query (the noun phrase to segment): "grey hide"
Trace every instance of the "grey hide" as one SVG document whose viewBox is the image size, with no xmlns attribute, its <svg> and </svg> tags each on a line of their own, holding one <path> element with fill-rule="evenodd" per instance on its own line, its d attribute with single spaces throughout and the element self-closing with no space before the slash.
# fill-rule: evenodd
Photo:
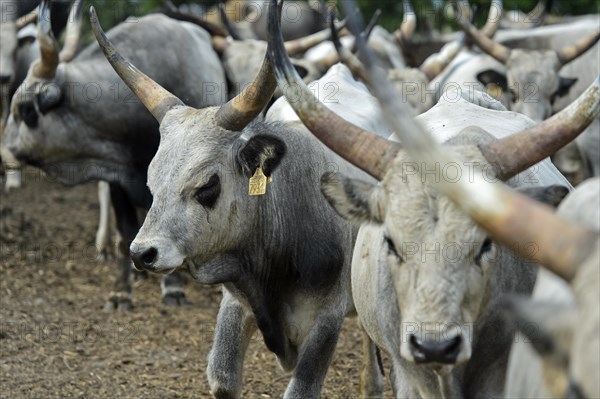
<svg viewBox="0 0 600 399">
<path fill-rule="evenodd" d="M 55 77 L 50 81 L 37 78 L 30 72 L 14 97 L 3 142 L 19 160 L 40 168 L 64 184 L 73 185 L 101 179 L 110 183 L 110 191 L 121 241 L 118 245 L 118 271 L 115 287 L 109 296 L 106 309 L 131 307 L 131 275 L 129 255 L 129 246 L 139 227 L 136 207 L 149 208 L 153 200 L 146 185 L 148 166 L 158 147 L 159 133 L 156 121 L 118 77 L 94 41 L 70 62 L 59 64 Z M 109 36 L 118 43 L 123 52 L 148 74 L 191 105 L 204 106 L 220 104 L 226 99 L 224 72 L 207 33 L 195 25 L 176 21 L 161 15 L 150 15 L 122 23 L 110 31 Z M 183 291 L 176 293 L 163 292 L 165 300 L 182 301 Z M 176 43 L 187 43 L 183 47 Z"/>
<path fill-rule="evenodd" d="M 354 301 L 361 324 L 375 344 L 389 355 L 392 366 L 390 377 L 396 398 L 425 398 L 498 397 L 502 392 L 512 335 L 504 326 L 500 313 L 499 300 L 504 293 L 530 293 L 533 287 L 536 271 L 533 265 L 522 262 L 510 251 L 486 239 L 484 232 L 452 205 L 449 199 L 437 196 L 434 189 L 423 183 L 405 155 L 400 154 L 380 185 L 375 186 L 337 175 L 324 177 L 323 192 L 338 212 L 351 220 L 364 223 L 360 229 L 354 251 L 351 275 Z M 417 118 L 438 140 L 461 150 L 468 161 L 477 162 L 462 167 L 461 173 L 487 173 L 481 167 L 486 163 L 469 145 L 494 140 L 532 126 L 534 121 L 517 113 L 483 108 L 468 102 L 457 92 L 453 101 L 442 100 L 430 110 Z M 508 183 L 512 186 L 547 195 L 541 186 L 552 185 L 570 186 L 566 180 L 549 161 L 545 160 L 516 176 Z M 424 356 L 414 347 L 428 338 L 440 344 L 436 353 Z M 381 388 L 381 377 L 368 371 L 375 368 L 368 364 L 362 374 L 367 381 L 360 385 Z M 451 175 L 457 171 L 431 170 L 428 179 L 445 172 Z M 550 190 L 565 194 L 567 188 Z M 362 393 L 376 395 L 382 392 L 367 391 Z"/>
<path fill-rule="evenodd" d="M 357 229 L 337 215 L 319 192 L 320 177 L 326 171 L 338 171 L 364 179 L 369 178 L 326 148 L 296 119 L 283 98 L 272 106 L 265 121 L 255 121 L 239 132 L 226 131 L 215 125 L 215 107 L 197 110 L 186 107 L 175 107 L 166 114 L 161 125 L 163 139 L 149 169 L 148 183 L 154 196 L 154 201 L 143 226 L 132 245 L 133 252 L 153 255 L 144 261 L 150 270 L 164 272 L 186 267 L 197 281 L 208 284 L 224 283 L 223 297 L 218 316 L 214 342 L 209 357 L 207 374 L 211 393 L 218 398 L 241 397 L 244 354 L 251 336 L 258 328 L 268 349 L 276 355 L 283 369 L 292 373 L 284 398 L 318 398 L 338 337 L 344 316 L 354 313 L 350 289 L 350 261 Z M 366 128 L 373 127 L 371 121 L 382 119 L 375 102 L 362 83 L 354 82 L 347 68 L 339 64 L 314 85 L 320 97 L 328 97 L 327 105 L 340 111 L 343 116 Z M 264 195 L 248 196 L 249 180 L 259 166 L 272 178 Z M 329 86 L 341 88 L 339 92 L 327 92 Z M 388 135 L 387 129 L 379 134 Z"/>
</svg>

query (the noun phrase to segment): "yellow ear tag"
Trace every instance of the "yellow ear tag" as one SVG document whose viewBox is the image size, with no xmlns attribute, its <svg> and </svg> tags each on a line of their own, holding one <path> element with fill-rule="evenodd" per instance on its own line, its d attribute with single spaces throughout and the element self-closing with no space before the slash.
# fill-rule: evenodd
<svg viewBox="0 0 600 399">
<path fill-rule="evenodd" d="M 266 193 L 267 178 L 264 174 L 261 167 L 258 167 L 253 176 L 249 180 L 249 188 L 248 193 L 250 196 L 263 195 Z"/>
<path fill-rule="evenodd" d="M 491 83 L 486 86 L 486 93 L 496 99 L 500 99 L 503 93 L 503 91 L 501 87 L 493 83 Z"/>
</svg>

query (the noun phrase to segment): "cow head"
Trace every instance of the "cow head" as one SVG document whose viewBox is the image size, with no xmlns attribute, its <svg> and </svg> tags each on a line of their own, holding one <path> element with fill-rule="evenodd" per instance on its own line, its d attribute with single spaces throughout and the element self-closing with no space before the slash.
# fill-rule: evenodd
<svg viewBox="0 0 600 399">
<path fill-rule="evenodd" d="M 0 50 L 0 84 L 7 85 L 11 83 L 15 72 L 15 61 L 18 41 L 17 38 L 17 30 L 15 22 L 8 22 L 0 24 L 0 34 L 2 38 L 2 46 Z"/>
<path fill-rule="evenodd" d="M 322 193 L 340 215 L 355 222 L 381 224 L 386 231 L 378 249 L 368 248 L 383 254 L 393 279 L 402 321 L 412 323 L 411 331 L 403 331 L 401 354 L 410 361 L 455 364 L 468 360 L 471 353 L 470 327 L 487 305 L 495 288 L 489 277 L 494 273 L 503 273 L 499 266 L 506 251 L 498 255 L 498 248 L 482 229 L 445 195 L 434 186 L 436 177 L 442 179 L 442 172 L 435 170 L 432 178 L 416 170 L 411 156 L 401 145 L 371 134 L 341 119 L 317 101 L 299 79 L 283 49 L 277 19 L 272 17 L 270 27 L 271 55 L 279 85 L 283 88 L 292 85 L 301 93 L 301 100 L 289 102 L 307 128 L 326 145 L 347 160 L 381 181 L 380 186 L 334 174 L 325 174 L 322 179 Z M 505 181 L 547 157 L 586 128 L 598 112 L 599 81 L 575 104 L 544 124 L 497 141 L 477 127 L 468 128 L 447 143 L 446 152 L 456 154 L 475 167 L 474 175 L 479 176 L 492 163 L 498 182 Z M 371 60 L 370 69 L 361 73 L 377 95 L 388 121 L 397 120 L 402 121 L 392 125 L 397 132 L 411 132 L 424 148 L 436 143 L 413 121 L 411 113 L 402 106 L 388 81 L 380 82 L 382 74 L 375 72 Z M 566 193 L 566 188 L 553 187 L 529 191 L 555 205 Z M 489 206 L 504 207 L 499 199 L 488 196 Z M 363 41 L 358 48 L 370 61 L 371 57 Z"/>
<path fill-rule="evenodd" d="M 262 198 L 248 196 L 249 180 L 259 167 L 267 177 L 271 177 L 285 153 L 286 148 L 281 139 L 261 132 L 268 131 L 259 121 L 242 131 L 231 131 L 217 124 L 218 108 L 195 109 L 187 107 L 178 107 L 167 113 L 161 124 L 161 141 L 157 152 L 148 169 L 148 186 L 153 196 L 153 202 L 142 227 L 131 245 L 131 251 L 136 267 L 152 271 L 167 272 L 181 266 L 186 260 L 191 269 L 213 258 L 215 254 L 232 251 L 244 240 L 250 240 L 257 227 L 259 208 Z"/>
<path fill-rule="evenodd" d="M 2 38 L 2 46 L 0 49 L 0 85 L 4 86 L 10 84 L 14 78 L 15 74 L 16 54 L 18 48 L 21 43 L 19 36 L 19 31 L 29 24 L 34 22 L 37 17 L 37 9 L 30 13 L 18 19 L 10 18 L 9 13 L 15 10 L 10 10 L 10 4 L 6 4 L 6 11 L 3 6 L 2 20 L 0 23 L 0 35 Z M 29 40 L 28 36 L 25 40 Z"/>
<path fill-rule="evenodd" d="M 46 133 L 58 130 L 55 123 L 57 111 L 63 102 L 64 96 L 62 71 L 58 63 L 65 63 L 73 60 L 78 45 L 83 1 L 79 0 L 72 5 L 64 46 L 59 53 L 58 44 L 52 32 L 50 20 L 50 1 L 46 0 L 41 3 L 38 18 L 38 39 L 40 51 L 40 58 L 32 63 L 25 79 L 14 95 L 11 105 L 10 115 L 7 122 L 5 143 L 11 152 L 18 158 L 34 165 L 39 164 L 38 159 L 43 159 L 51 162 L 58 152 L 52 145 L 57 141 L 48 139 Z"/>
<path fill-rule="evenodd" d="M 359 224 L 371 223 L 382 226 L 385 232 L 382 241 L 368 251 L 384 254 L 379 260 L 386 263 L 392 277 L 402 322 L 398 327 L 402 342 L 400 352 L 405 359 L 418 363 L 457 364 L 470 360 L 473 344 L 474 329 L 482 311 L 487 311 L 495 289 L 493 281 L 503 263 L 514 261 L 514 255 L 498 245 L 448 197 L 441 194 L 434 184 L 415 170 L 415 164 L 406 152 L 400 151 L 380 184 L 372 184 L 335 174 L 325 174 L 322 179 L 322 191 L 327 200 L 342 217 Z M 482 174 L 489 163 L 478 149 L 478 145 L 488 145 L 496 140 L 488 133 L 472 126 L 446 143 L 447 149 L 478 166 L 472 172 Z M 528 189 L 528 194 L 556 205 L 568 190 L 560 185 L 536 189 Z M 442 169 L 433 173 L 439 180 Z"/>
<path fill-rule="evenodd" d="M 584 53 L 596 43 L 600 37 L 600 31 L 597 30 L 573 45 L 565 47 L 557 51 L 549 50 L 510 49 L 492 40 L 480 32 L 462 17 L 459 22 L 465 31 L 482 50 L 506 66 L 506 74 L 493 70 L 486 70 L 478 74 L 478 78 L 483 85 L 494 84 L 510 94 L 511 106 L 512 110 L 523 113 L 536 121 L 544 120 L 552 114 L 552 104 L 556 98 L 568 94 L 570 88 L 578 79 L 564 78 L 559 76 L 559 72 L 563 66 L 572 61 Z"/>
<path fill-rule="evenodd" d="M 153 202 L 142 227 L 131 245 L 130 252 L 136 267 L 157 272 L 169 272 L 186 263 L 197 277 L 200 265 L 216 255 L 233 251 L 240 240 L 252 240 L 252 234 L 256 232 L 260 205 L 269 198 L 248 197 L 249 179 L 260 170 L 266 178 L 270 177 L 285 154 L 285 144 L 280 139 L 265 133 L 267 127 L 254 119 L 268 103 L 276 87 L 269 58 L 265 56 L 262 67 L 255 80 L 236 97 L 220 107 L 197 109 L 185 106 L 183 102 L 145 75 L 120 55 L 101 29 L 95 11 L 91 8 L 90 18 L 96 38 L 105 55 L 117 73 L 159 122 L 161 138 L 160 145 L 148 169 L 148 185 L 153 196 Z M 211 279 L 227 279 L 225 269 L 211 274 Z M 248 201 L 239 201 L 246 196 Z"/>
<path fill-rule="evenodd" d="M 0 134 L 4 127 L 9 111 L 10 95 L 17 80 L 21 77 L 19 71 L 20 64 L 18 50 L 33 42 L 36 38 L 30 34 L 29 26 L 34 20 L 37 14 L 33 12 L 15 21 L 0 22 L 0 37 L 2 37 L 2 45 L 0 48 L 0 112 L 1 116 L 0 123 Z M 26 58 L 25 53 L 20 56 Z"/>
</svg>

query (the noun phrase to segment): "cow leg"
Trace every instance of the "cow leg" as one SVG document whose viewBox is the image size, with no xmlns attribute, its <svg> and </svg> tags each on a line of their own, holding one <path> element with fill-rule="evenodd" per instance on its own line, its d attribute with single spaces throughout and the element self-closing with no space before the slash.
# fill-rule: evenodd
<svg viewBox="0 0 600 399">
<path fill-rule="evenodd" d="M 215 337 L 208 361 L 207 374 L 211 393 L 216 399 L 227 398 L 240 398 L 242 389 L 242 372 L 244 357 L 252 335 L 257 329 L 252 313 L 244 308 L 227 289 L 223 288 L 223 295 L 217 319 Z"/>
<path fill-rule="evenodd" d="M 95 243 L 96 245 L 98 260 L 103 261 L 108 259 L 110 251 L 110 214 L 111 210 L 110 193 L 109 183 L 102 181 L 98 181 L 98 188 L 99 210 L 99 220 Z"/>
<path fill-rule="evenodd" d="M 162 302 L 167 305 L 173 306 L 177 306 L 189 304 L 184 291 L 184 286 L 187 281 L 186 277 L 181 272 L 174 272 L 165 276 L 164 276 L 161 282 L 161 288 Z"/>
<path fill-rule="evenodd" d="M 333 356 L 343 321 L 343 315 L 329 315 L 319 318 L 302 344 L 299 353 L 298 362 L 291 380 L 284 394 L 284 399 L 296 399 L 319 398 L 322 385 L 324 381 L 328 368 Z"/>
<path fill-rule="evenodd" d="M 3 164 L 6 176 L 4 190 L 7 193 L 12 189 L 20 188 L 22 183 L 21 165 L 7 149 L 3 147 L 0 147 L 0 158 Z"/>
<path fill-rule="evenodd" d="M 362 330 L 363 352 L 363 364 L 360 376 L 360 382 L 359 387 L 361 398 L 382 398 L 384 389 L 383 375 L 383 371 L 380 354 L 378 349 L 365 330 L 361 328 Z"/>
<path fill-rule="evenodd" d="M 408 387 L 407 380 L 403 372 L 402 367 L 398 367 L 397 365 L 393 365 L 390 371 L 390 375 L 389 376 L 394 398 L 399 398 L 419 397 L 419 395 Z"/>
<path fill-rule="evenodd" d="M 110 183 L 110 195 L 120 239 L 117 241 L 117 272 L 115 284 L 113 291 L 109 294 L 109 298 L 104 307 L 105 311 L 117 310 L 129 310 L 133 307 L 132 302 L 131 273 L 132 263 L 130 258 L 129 249 L 130 245 L 138 231 L 139 226 L 135 207 L 123 189 L 117 184 Z"/>
</svg>

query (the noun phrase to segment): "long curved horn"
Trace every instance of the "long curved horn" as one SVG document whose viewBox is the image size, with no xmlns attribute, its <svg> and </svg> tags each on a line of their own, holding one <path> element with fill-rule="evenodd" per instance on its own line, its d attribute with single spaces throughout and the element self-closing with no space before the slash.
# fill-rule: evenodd
<svg viewBox="0 0 600 399">
<path fill-rule="evenodd" d="M 38 32 L 38 39 L 40 51 L 40 59 L 34 64 L 33 71 L 33 75 L 41 79 L 50 79 L 54 78 L 59 61 L 59 56 L 58 43 L 53 34 L 50 19 L 50 6 L 51 0 L 42 0 L 39 9 L 38 22 L 37 26 Z"/>
<path fill-rule="evenodd" d="M 60 62 L 69 62 L 75 57 L 79 44 L 81 29 L 81 25 L 83 5 L 84 1 L 82 0 L 75 0 L 70 11 L 63 48 L 59 54 L 59 58 Z"/>
<path fill-rule="evenodd" d="M 506 63 L 506 62 L 510 56 L 511 50 L 508 48 L 494 41 L 484 34 L 476 29 L 464 16 L 458 16 L 458 22 L 461 27 L 477 45 L 482 50 L 497 60 L 502 63 Z"/>
<path fill-rule="evenodd" d="M 293 57 L 304 53 L 311 48 L 331 38 L 331 33 L 330 29 L 324 29 L 324 30 L 317 32 L 302 38 L 291 40 L 285 42 L 285 48 L 289 56 Z M 341 21 L 336 27 L 337 31 L 345 28 L 345 21 Z"/>
<path fill-rule="evenodd" d="M 579 264 L 586 259 L 597 246 L 600 235 L 558 218 L 549 208 L 510 190 L 501 185 L 488 182 L 477 174 L 473 175 L 464 173 L 459 180 L 447 181 L 443 179 L 433 181 L 442 193 L 449 197 L 495 238 L 525 257 L 537 262 L 566 279 L 572 279 Z M 430 134 L 416 121 L 412 118 L 406 106 L 397 100 L 397 96 L 383 74 L 377 72 L 374 68 L 373 56 L 361 40 L 359 48 L 365 59 L 364 65 L 372 89 L 379 101 L 387 121 L 401 138 L 407 154 L 420 164 L 425 162 L 427 171 L 435 165 L 460 165 L 461 161 L 452 156 L 448 148 L 442 148 Z"/>
<path fill-rule="evenodd" d="M 499 178 L 505 180 L 528 168 L 550 156 L 574 139 L 589 125 L 600 112 L 600 75 L 587 90 L 569 106 L 545 121 L 531 128 L 504 138 L 486 146 L 481 147 L 482 152 L 487 160 L 496 166 Z"/>
<path fill-rule="evenodd" d="M 244 39 L 239 32 L 236 26 L 232 23 L 227 14 L 224 2 L 218 5 L 218 8 L 222 22 L 229 34 L 234 40 L 242 40 Z"/>
<path fill-rule="evenodd" d="M 564 65 L 572 61 L 583 54 L 595 44 L 600 38 L 600 30 L 596 30 L 590 34 L 585 37 L 581 39 L 575 44 L 566 46 L 557 51 L 557 55 L 562 65 Z"/>
<path fill-rule="evenodd" d="M 403 21 L 399 29 L 398 29 L 393 33 L 398 43 L 402 45 L 410 41 L 416 29 L 417 19 L 416 15 L 410 0 L 403 0 L 403 6 L 404 14 Z"/>
<path fill-rule="evenodd" d="M 15 23 L 16 29 L 19 30 L 32 23 L 34 23 L 37 21 L 39 13 L 39 6 L 33 10 L 29 13 L 16 20 Z"/>
<path fill-rule="evenodd" d="M 531 28 L 540 26 L 543 24 L 546 12 L 546 0 L 539 0 L 534 8 L 527 15 L 527 20 L 532 21 Z"/>
<path fill-rule="evenodd" d="M 309 130 L 328 147 L 342 157 L 376 178 L 382 179 L 401 147 L 398 143 L 391 142 L 368 132 L 348 122 L 331 111 L 316 99 L 300 78 L 291 63 L 285 51 L 280 24 L 276 14 L 271 10 L 277 0 L 271 0 L 271 5 L 268 22 L 269 40 L 269 49 L 271 57 L 274 61 L 277 80 L 281 89 L 285 93 L 289 93 L 292 88 L 299 94 L 299 98 L 291 99 L 289 103 Z"/>
<path fill-rule="evenodd" d="M 492 0 L 488 14 L 488 18 L 484 26 L 481 31 L 484 35 L 491 39 L 495 34 L 499 28 L 503 13 L 503 0 Z"/>
<path fill-rule="evenodd" d="M 428 57 L 419 68 L 426 76 L 429 81 L 431 81 L 445 69 L 459 53 L 463 46 L 463 40 L 458 40 L 445 44 L 439 52 Z"/>
<path fill-rule="evenodd" d="M 184 105 L 182 101 L 150 78 L 124 58 L 120 54 L 109 40 L 100 25 L 94 7 L 90 6 L 90 20 L 91 26 L 97 41 L 105 56 L 113 68 L 121 78 L 135 94 L 156 119 L 160 123 L 167 112 L 174 107 Z"/>
<path fill-rule="evenodd" d="M 361 35 L 366 43 L 378 22 L 382 14 L 381 9 L 377 8 L 366 27 L 361 33 Z M 356 41 L 354 41 L 351 51 L 352 53 L 356 53 L 358 47 Z M 330 31 L 332 31 L 333 36 L 333 32 L 330 25 Z M 336 34 L 337 37 L 337 31 Z M 339 41 L 339 35 L 338 38 Z"/>
<path fill-rule="evenodd" d="M 253 82 L 251 83 L 234 98 L 222 105 L 216 114 L 216 121 L 219 126 L 225 129 L 233 131 L 241 131 L 263 110 L 270 100 L 277 87 L 277 83 L 274 77 L 273 65 L 269 53 L 271 43 L 268 43 L 267 50 L 265 54 L 261 68 L 258 73 Z M 280 13 L 279 8 L 276 3 L 275 6 L 271 5 L 274 11 L 269 10 L 270 13 L 274 12 L 276 16 Z M 283 2 L 279 4 L 282 6 Z"/>
<path fill-rule="evenodd" d="M 332 53 L 315 62 L 315 64 L 321 71 L 326 72 L 335 64 L 341 61 L 345 63 L 347 62 L 341 57 L 340 49 L 337 47 L 342 45 L 339 42 L 339 36 L 337 27 L 335 24 L 335 14 L 332 12 L 329 17 L 330 21 L 330 25 L 331 39 L 337 49 L 337 53 Z M 361 34 L 366 42 L 369 38 L 380 17 L 381 13 L 380 9 L 377 9 L 368 25 Z M 351 50 L 353 53 L 357 50 L 355 41 Z"/>
<path fill-rule="evenodd" d="M 334 30 L 333 23 L 333 14 L 330 20 L 330 27 L 332 31 L 332 41 L 336 49 L 339 58 L 350 70 L 356 79 L 362 80 L 364 82 L 370 87 L 369 80 L 368 82 L 369 77 L 359 59 L 350 51 L 343 46 L 337 34 Z M 358 49 L 358 44 L 355 40 L 355 45 Z M 364 39 L 365 43 L 367 42 L 367 39 Z M 380 72 L 385 73 L 385 70 Z"/>
</svg>

